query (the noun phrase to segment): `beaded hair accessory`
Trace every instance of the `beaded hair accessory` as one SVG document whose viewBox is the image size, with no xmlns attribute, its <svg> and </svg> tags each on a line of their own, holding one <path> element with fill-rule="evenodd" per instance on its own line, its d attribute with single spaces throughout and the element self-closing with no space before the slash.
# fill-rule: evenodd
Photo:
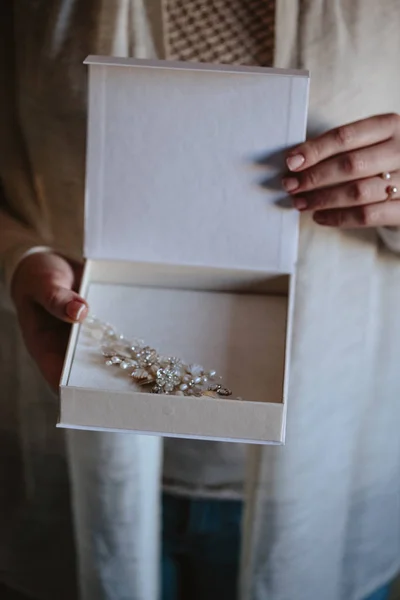
<svg viewBox="0 0 400 600">
<path fill-rule="evenodd" d="M 215 370 L 207 370 L 197 364 L 187 364 L 180 358 L 160 355 L 154 348 L 137 339 L 129 340 L 112 326 L 93 316 L 89 316 L 85 321 L 84 326 L 91 337 L 99 342 L 100 351 L 107 367 L 117 367 L 121 369 L 138 384 L 147 388 L 151 393 L 184 396 L 191 396 L 228 397 L 232 395 L 231 390 L 220 383 L 221 378 L 217 374 Z"/>
</svg>

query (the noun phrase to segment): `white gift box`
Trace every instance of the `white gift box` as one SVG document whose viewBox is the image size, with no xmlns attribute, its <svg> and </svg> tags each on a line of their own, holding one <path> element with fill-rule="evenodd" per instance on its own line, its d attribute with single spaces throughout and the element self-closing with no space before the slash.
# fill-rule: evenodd
<svg viewBox="0 0 400 600">
<path fill-rule="evenodd" d="M 233 393 L 231 399 L 153 394 L 138 385 L 119 368 L 106 367 L 99 348 L 88 339 L 82 326 L 73 326 L 60 388 L 60 427 L 147 433 L 167 436 L 265 443 L 284 443 L 298 229 L 298 213 L 287 206 L 278 182 L 284 166 L 284 151 L 305 138 L 309 78 L 306 72 L 94 57 L 89 57 L 89 108 L 85 232 L 86 263 L 81 292 L 98 318 L 111 323 L 128 337 L 141 338 L 160 353 L 216 370 Z"/>
</svg>

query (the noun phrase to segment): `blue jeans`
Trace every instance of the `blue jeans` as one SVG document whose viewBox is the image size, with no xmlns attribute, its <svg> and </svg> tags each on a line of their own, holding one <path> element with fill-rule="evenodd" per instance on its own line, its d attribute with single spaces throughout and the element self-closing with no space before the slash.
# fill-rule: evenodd
<svg viewBox="0 0 400 600">
<path fill-rule="evenodd" d="M 238 501 L 189 499 L 164 494 L 163 502 L 162 582 L 162 600 L 219 600 L 223 598 L 234 600 L 237 596 L 237 580 L 239 565 L 240 543 L 240 529 L 242 509 L 242 503 Z M 389 596 L 390 586 L 386 585 L 364 600 L 387 600 Z"/>
</svg>

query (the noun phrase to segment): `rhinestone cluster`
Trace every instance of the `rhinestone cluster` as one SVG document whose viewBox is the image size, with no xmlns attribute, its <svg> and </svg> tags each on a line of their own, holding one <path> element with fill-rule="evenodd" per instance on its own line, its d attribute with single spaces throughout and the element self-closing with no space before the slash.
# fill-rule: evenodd
<svg viewBox="0 0 400 600">
<path fill-rule="evenodd" d="M 114 366 L 123 370 L 139 385 L 148 386 L 151 393 L 190 396 L 228 397 L 232 395 L 232 391 L 218 382 L 220 378 L 214 370 L 205 370 L 201 365 L 193 364 L 188 364 L 176 357 L 167 357 L 159 355 L 155 349 L 147 345 L 141 340 L 129 340 L 119 333 L 110 325 L 95 317 L 89 316 L 85 322 L 85 327 L 92 337 L 98 340 L 106 365 L 110 367 Z"/>
</svg>

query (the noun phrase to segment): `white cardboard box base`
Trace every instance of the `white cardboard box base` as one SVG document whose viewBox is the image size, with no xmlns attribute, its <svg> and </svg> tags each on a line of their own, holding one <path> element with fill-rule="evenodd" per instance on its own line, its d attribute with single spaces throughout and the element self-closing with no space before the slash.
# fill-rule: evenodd
<svg viewBox="0 0 400 600">
<path fill-rule="evenodd" d="M 60 426 L 90 429 L 136 431 L 166 435 L 254 442 L 282 442 L 284 423 L 284 382 L 288 303 L 287 294 L 288 278 L 267 277 L 261 273 L 173 267 L 118 262 L 88 261 L 82 291 L 89 302 L 92 312 L 102 319 L 111 323 L 128 337 L 139 337 L 163 354 L 179 356 L 188 362 L 198 363 L 209 369 L 216 369 L 226 383 L 241 400 L 200 398 L 158 395 L 145 393 L 119 368 L 106 367 L 98 346 L 81 328 L 76 327 L 72 338 L 61 389 L 62 399 Z M 264 409 L 268 402 L 268 414 Z"/>
</svg>

